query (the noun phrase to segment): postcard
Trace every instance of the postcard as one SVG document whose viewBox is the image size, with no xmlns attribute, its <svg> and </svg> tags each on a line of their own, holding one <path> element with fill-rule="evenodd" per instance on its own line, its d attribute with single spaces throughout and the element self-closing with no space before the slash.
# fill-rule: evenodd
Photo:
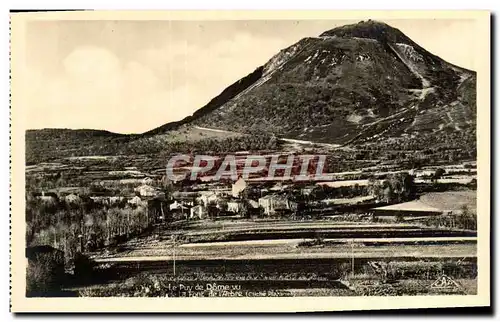
<svg viewBox="0 0 500 322">
<path fill-rule="evenodd" d="M 11 13 L 11 308 L 12 312 L 297 312 L 490 306 L 490 12 L 483 11 L 77 11 L 65 12 Z"/>
</svg>

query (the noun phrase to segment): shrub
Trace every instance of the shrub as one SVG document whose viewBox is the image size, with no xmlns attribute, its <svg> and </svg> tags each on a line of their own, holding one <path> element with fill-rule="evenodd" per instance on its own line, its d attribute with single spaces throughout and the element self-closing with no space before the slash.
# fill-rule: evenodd
<svg viewBox="0 0 500 322">
<path fill-rule="evenodd" d="M 35 246 L 26 249 L 26 256 L 28 260 L 26 283 L 26 296 L 49 296 L 59 292 L 64 281 L 64 253 L 61 251 L 49 246 Z"/>
<path fill-rule="evenodd" d="M 402 214 L 399 213 L 397 214 L 395 219 L 397 223 L 401 223 L 405 222 L 405 218 L 404 217 Z"/>
<path fill-rule="evenodd" d="M 86 256 L 80 253 L 77 253 L 74 260 L 74 275 L 76 279 L 80 282 L 84 282 L 90 278 L 92 274 L 94 265 L 92 261 Z"/>
</svg>

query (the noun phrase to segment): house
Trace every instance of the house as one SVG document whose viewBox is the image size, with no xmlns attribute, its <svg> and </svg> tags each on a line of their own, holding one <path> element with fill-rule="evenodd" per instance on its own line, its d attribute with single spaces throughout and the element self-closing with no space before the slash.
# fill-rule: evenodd
<svg viewBox="0 0 500 322">
<path fill-rule="evenodd" d="M 98 204 L 107 204 L 109 203 L 108 199 L 102 196 L 90 196 L 90 199 L 94 202 Z"/>
<path fill-rule="evenodd" d="M 288 186 L 283 185 L 283 183 L 281 182 L 277 182 L 279 183 L 275 183 L 277 184 L 270 188 L 268 189 L 271 191 L 282 191 Z"/>
<path fill-rule="evenodd" d="M 169 206 L 170 213 L 173 219 L 176 220 L 188 219 L 190 216 L 190 207 L 184 203 L 182 202 L 178 202 L 177 200 L 172 203 Z"/>
<path fill-rule="evenodd" d="M 315 186 L 306 186 L 308 187 L 304 187 L 301 189 L 301 193 L 303 196 L 307 196 L 311 195 L 311 194 L 315 188 Z"/>
<path fill-rule="evenodd" d="M 258 199 L 258 203 L 260 207 L 262 207 L 265 215 L 274 215 L 280 213 L 294 211 L 297 209 L 297 203 L 289 200 L 286 196 L 278 195 L 268 195 Z"/>
<path fill-rule="evenodd" d="M 239 213 L 241 209 L 241 202 L 237 200 L 232 200 L 234 201 L 228 201 L 227 204 L 227 210 L 228 212 Z"/>
<path fill-rule="evenodd" d="M 57 194 L 49 192 L 50 193 L 46 193 L 43 191 L 40 193 L 36 193 L 35 192 L 34 197 L 46 203 L 53 204 L 55 204 L 56 203 L 58 199 Z"/>
<path fill-rule="evenodd" d="M 134 205 L 139 206 L 143 204 L 143 202 L 139 196 L 136 196 L 134 197 L 129 200 L 128 199 L 128 203 Z"/>
<path fill-rule="evenodd" d="M 149 177 L 146 177 L 142 179 L 142 184 L 145 185 L 152 185 L 153 183 L 153 179 Z"/>
<path fill-rule="evenodd" d="M 124 197 L 120 196 L 113 196 L 109 198 L 109 203 L 111 204 L 115 204 L 120 202 L 124 200 Z"/>
<path fill-rule="evenodd" d="M 212 203 L 216 203 L 220 200 L 220 196 L 218 193 L 214 192 L 203 193 L 199 198 L 196 199 L 199 201 L 206 207 L 210 204 Z"/>
<path fill-rule="evenodd" d="M 236 182 L 232 184 L 232 196 L 236 198 L 240 197 L 242 192 L 247 188 L 247 184 L 245 180 L 244 179 L 240 177 Z"/>
<path fill-rule="evenodd" d="M 141 197 L 151 197 L 156 195 L 157 193 L 156 189 L 153 187 L 149 185 L 145 184 L 142 185 L 134 189 L 134 191 L 138 192 Z"/>
<path fill-rule="evenodd" d="M 200 194 L 198 192 L 188 191 L 190 192 L 179 191 L 181 192 L 177 191 L 172 194 L 171 198 L 168 198 L 168 201 L 172 200 L 177 201 L 173 203 L 176 204 L 181 204 L 185 206 L 193 206 L 200 203 L 201 202 L 197 200 L 197 196 Z M 161 193 L 159 193 L 157 197 L 161 197 L 167 201 L 167 199 L 165 199 L 165 195 Z"/>
<path fill-rule="evenodd" d="M 189 208 L 184 205 L 185 204 L 178 202 L 177 200 L 168 206 L 171 211 L 174 210 L 184 210 Z"/>
<path fill-rule="evenodd" d="M 247 207 L 247 215 L 253 217 L 262 215 L 261 214 L 261 212 L 260 207 L 258 202 L 254 200 L 248 199 L 246 203 Z"/>
<path fill-rule="evenodd" d="M 69 204 L 78 204 L 81 200 L 81 198 L 77 195 L 72 193 L 64 197 L 64 200 Z"/>
<path fill-rule="evenodd" d="M 207 212 L 205 208 L 201 205 L 199 205 L 192 207 L 190 210 L 190 219 L 203 219 L 207 217 Z"/>
<path fill-rule="evenodd" d="M 258 209 L 259 207 L 259 203 L 256 201 L 252 200 L 248 200 L 248 204 L 251 209 Z"/>
<path fill-rule="evenodd" d="M 120 196 L 90 196 L 89 198 L 94 202 L 98 204 L 107 205 L 115 205 L 127 199 L 126 197 Z"/>
</svg>

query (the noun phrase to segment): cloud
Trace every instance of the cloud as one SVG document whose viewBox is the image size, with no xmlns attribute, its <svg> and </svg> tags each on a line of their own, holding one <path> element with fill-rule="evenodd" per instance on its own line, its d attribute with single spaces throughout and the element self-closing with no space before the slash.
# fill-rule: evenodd
<svg viewBox="0 0 500 322">
<path fill-rule="evenodd" d="M 51 73 L 43 73 L 35 69 L 30 69 L 27 79 L 29 83 L 27 97 L 37 116 L 27 120 L 29 128 L 58 127 L 103 129 L 124 133 L 143 132 L 168 122 L 178 120 L 192 113 L 205 104 L 230 84 L 251 72 L 266 61 L 285 45 L 282 40 L 271 38 L 258 38 L 246 33 L 237 33 L 233 37 L 216 41 L 205 47 L 188 41 L 167 42 L 159 46 L 141 49 L 120 59 L 121 54 L 101 46 L 82 46 L 74 48 L 62 61 L 62 71 Z"/>
</svg>

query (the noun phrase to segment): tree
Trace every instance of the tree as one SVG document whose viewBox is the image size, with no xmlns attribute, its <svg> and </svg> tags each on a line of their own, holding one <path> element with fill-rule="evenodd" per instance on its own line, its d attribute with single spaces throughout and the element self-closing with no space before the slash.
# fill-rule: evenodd
<svg viewBox="0 0 500 322">
<path fill-rule="evenodd" d="M 219 214 L 219 210 L 217 207 L 216 203 L 215 203 L 212 202 L 207 205 L 207 209 L 208 217 L 212 219 L 217 218 Z"/>
<path fill-rule="evenodd" d="M 250 206 L 247 200 L 243 200 L 241 203 L 240 208 L 240 214 L 245 218 L 250 218 L 251 214 L 251 212 L 249 210 Z"/>
<path fill-rule="evenodd" d="M 411 200 L 415 198 L 415 193 L 416 195 L 415 188 L 415 178 L 414 176 L 409 174 L 410 173 L 401 173 L 403 185 L 402 197 L 402 199 L 406 201 L 407 200 Z"/>
<path fill-rule="evenodd" d="M 162 179 L 162 189 L 165 194 L 165 199 L 169 201 L 174 190 L 171 180 L 165 175 Z"/>
<path fill-rule="evenodd" d="M 466 229 L 473 229 L 473 230 L 477 229 L 477 218 L 474 213 L 473 213 L 468 209 L 467 205 L 463 205 L 461 208 L 460 213 L 458 216 L 457 220 L 457 224 L 459 228 Z"/>
<path fill-rule="evenodd" d="M 383 201 L 387 203 L 389 203 L 393 201 L 394 197 L 393 189 L 392 189 L 391 185 L 387 185 L 383 190 Z"/>
<path fill-rule="evenodd" d="M 374 178 L 372 177 L 368 179 L 368 190 L 370 194 L 374 196 L 377 200 L 382 200 L 383 198 L 383 191 L 382 187 L 379 182 Z"/>
<path fill-rule="evenodd" d="M 434 172 L 433 179 L 434 181 L 441 178 L 446 172 L 445 171 L 443 168 L 438 168 L 437 170 L 436 168 L 435 174 Z"/>
<path fill-rule="evenodd" d="M 390 186 L 392 191 L 391 200 L 390 202 L 398 202 L 412 200 L 415 196 L 415 190 L 414 177 L 408 173 L 404 172 L 402 173 L 397 173 L 390 176 L 388 180 L 384 181 L 384 190 L 387 184 Z"/>
</svg>

